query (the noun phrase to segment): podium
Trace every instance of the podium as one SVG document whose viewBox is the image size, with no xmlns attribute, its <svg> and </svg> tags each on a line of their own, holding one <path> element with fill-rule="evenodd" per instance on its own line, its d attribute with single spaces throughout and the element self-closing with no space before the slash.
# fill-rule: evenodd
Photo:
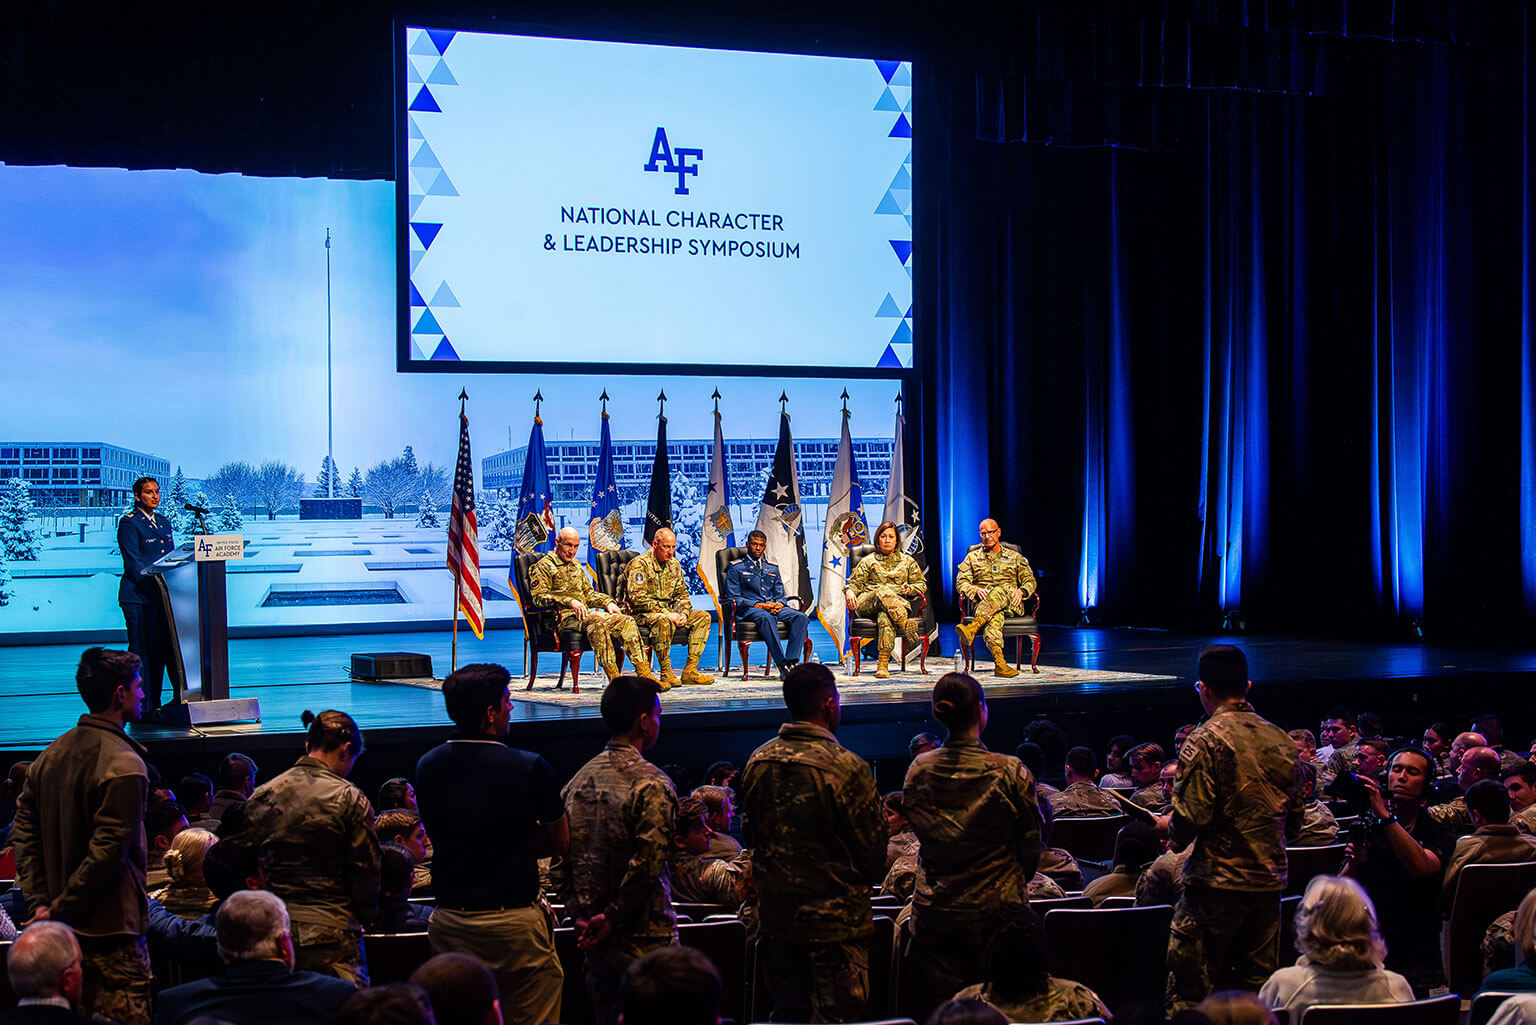
<svg viewBox="0 0 1536 1025">
<path fill-rule="evenodd" d="M 226 586 L 228 545 L 216 552 L 209 535 L 198 535 L 190 543 L 177 548 L 152 564 L 145 573 L 156 581 L 165 607 L 173 643 L 167 671 L 180 692 L 180 702 L 163 707 L 168 721 L 181 726 L 261 720 L 258 699 L 229 697 L 228 623 Z"/>
</svg>

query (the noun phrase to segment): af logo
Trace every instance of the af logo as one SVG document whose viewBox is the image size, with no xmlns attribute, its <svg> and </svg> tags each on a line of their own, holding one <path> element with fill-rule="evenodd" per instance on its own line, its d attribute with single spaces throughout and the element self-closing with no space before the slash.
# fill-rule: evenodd
<svg viewBox="0 0 1536 1025">
<path fill-rule="evenodd" d="M 688 195 L 687 176 L 699 174 L 698 164 L 689 162 L 703 160 L 703 150 L 699 148 L 672 147 L 669 143 L 665 128 L 659 126 L 655 132 L 649 160 L 642 170 L 649 172 L 663 171 L 677 176 L 677 184 L 673 192 L 678 195 Z"/>
</svg>

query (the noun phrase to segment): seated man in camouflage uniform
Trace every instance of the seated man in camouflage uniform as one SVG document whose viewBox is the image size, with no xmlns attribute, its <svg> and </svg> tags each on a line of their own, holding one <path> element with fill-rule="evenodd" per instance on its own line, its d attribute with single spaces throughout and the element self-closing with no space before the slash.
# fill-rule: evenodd
<svg viewBox="0 0 1536 1025">
<path fill-rule="evenodd" d="M 668 850 L 668 864 L 674 901 L 739 906 L 744 898 L 747 861 L 708 857 L 713 831 L 707 820 L 708 811 L 704 802 L 695 796 L 679 800 L 674 834 Z"/>
<path fill-rule="evenodd" d="M 633 559 L 626 570 L 628 599 L 635 619 L 647 626 L 659 665 L 662 691 L 677 685 L 708 685 L 714 682 L 713 677 L 701 673 L 697 665 L 708 639 L 711 620 L 708 613 L 693 608 L 681 567 L 675 557 L 676 538 L 672 530 L 660 527 L 653 536 L 651 550 Z M 674 672 L 670 663 L 673 634 L 680 626 L 688 633 L 688 657 L 680 679 Z"/>
<path fill-rule="evenodd" d="M 591 646 L 597 661 L 610 680 L 619 674 L 612 638 L 616 635 L 620 638 L 637 674 L 646 678 L 654 678 L 633 619 L 622 612 L 612 599 L 596 590 L 586 570 L 575 558 L 580 542 L 580 534 L 573 528 L 566 527 L 558 532 L 554 550 L 533 566 L 529 573 L 530 592 L 535 603 L 555 607 L 560 611 L 559 626 L 560 630 L 581 629 Z"/>
<path fill-rule="evenodd" d="M 969 552 L 960 565 L 956 580 L 956 592 L 975 602 L 970 623 L 962 623 L 957 629 L 968 647 L 979 633 L 994 658 L 995 676 L 1010 677 L 1018 675 L 1018 670 L 1008 664 L 1003 649 L 1003 623 L 1006 615 L 1024 615 L 1026 601 L 1036 590 L 1036 580 L 1027 560 L 1019 553 L 1002 546 L 1000 526 L 993 519 L 985 519 L 979 526 L 982 548 Z"/>
</svg>

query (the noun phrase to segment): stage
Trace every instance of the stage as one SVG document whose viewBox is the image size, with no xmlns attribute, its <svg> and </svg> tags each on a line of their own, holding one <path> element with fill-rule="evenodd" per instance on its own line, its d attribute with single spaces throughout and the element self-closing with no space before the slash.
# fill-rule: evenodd
<svg viewBox="0 0 1536 1025">
<path fill-rule="evenodd" d="M 1276 637 L 1210 637 L 1131 629 L 1078 629 L 1044 626 L 1040 674 L 1003 680 L 990 676 L 990 663 L 978 662 L 977 674 L 989 692 L 990 724 L 985 738 L 994 749 L 1011 750 L 1028 720 L 1044 714 L 1061 724 L 1072 740 L 1101 750 L 1108 737 L 1122 732 L 1168 744 L 1178 724 L 1195 721 L 1201 712 L 1191 688 L 1196 654 L 1203 644 L 1222 640 L 1241 644 L 1249 657 L 1256 707 L 1284 728 L 1316 728 L 1322 712 L 1339 705 L 1383 714 L 1390 734 L 1417 735 L 1428 721 L 1443 718 L 1459 729 L 1484 710 L 1501 712 L 1512 745 L 1524 746 L 1536 724 L 1530 695 L 1536 648 L 1361 643 Z M 364 731 L 368 748 L 353 776 L 369 792 L 390 775 L 409 774 L 418 755 L 452 731 L 439 693 L 432 687 L 348 681 L 347 666 L 352 652 L 409 651 L 429 654 L 438 677 L 448 670 L 451 643 L 446 632 L 234 639 L 230 645 L 232 696 L 259 699 L 262 722 L 185 729 L 145 725 L 132 728 L 169 780 L 191 770 L 211 772 L 221 755 L 236 749 L 255 757 L 267 779 L 302 753 L 301 711 L 341 708 L 354 716 Z M 650 758 L 659 764 L 682 763 L 697 774 L 717 758 L 740 762 L 785 719 L 773 680 L 762 682 L 760 661 L 749 686 L 739 683 L 740 670 L 710 687 L 678 688 L 663 696 L 663 732 Z M 522 632 L 500 629 L 482 640 L 460 633 L 460 662 L 499 661 L 513 673 L 512 742 L 545 754 L 564 777 L 601 746 L 606 734 L 598 711 L 602 674 L 584 673 L 580 697 L 554 691 L 558 660 L 545 654 L 533 693 L 523 692 Z M 83 645 L 6 647 L 0 665 L 0 690 L 9 714 L 0 719 L 0 749 L 10 761 L 29 757 L 73 724 L 83 708 L 73 686 L 73 671 Z M 857 681 L 841 680 L 844 719 L 839 739 L 874 763 L 883 787 L 898 787 L 906 765 L 906 741 L 917 731 L 937 729 L 929 717 L 928 688 L 952 663 L 948 654 L 930 658 L 926 678 L 911 670 L 880 687 L 872 678 L 872 660 Z M 944 628 L 939 650 L 955 650 L 953 629 Z M 702 660 L 708 669 L 718 658 L 713 643 Z"/>
</svg>

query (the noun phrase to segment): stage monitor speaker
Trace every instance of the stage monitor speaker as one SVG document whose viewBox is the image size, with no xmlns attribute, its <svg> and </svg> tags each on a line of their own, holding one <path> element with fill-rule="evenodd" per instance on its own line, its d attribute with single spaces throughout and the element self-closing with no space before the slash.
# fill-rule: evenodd
<svg viewBox="0 0 1536 1025">
<path fill-rule="evenodd" d="M 424 679 L 433 677 L 432 661 L 430 655 L 408 652 L 352 653 L 350 670 L 353 679 L 369 681 L 396 679 Z"/>
</svg>

